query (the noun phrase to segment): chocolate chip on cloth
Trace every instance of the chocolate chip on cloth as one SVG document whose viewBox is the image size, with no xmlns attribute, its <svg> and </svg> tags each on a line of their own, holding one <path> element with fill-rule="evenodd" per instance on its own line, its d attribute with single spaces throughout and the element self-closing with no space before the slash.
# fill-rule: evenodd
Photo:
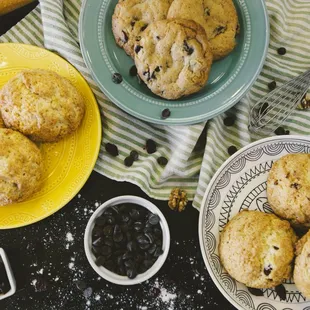
<svg viewBox="0 0 310 310">
<path fill-rule="evenodd" d="M 118 45 L 123 48 L 128 55 L 134 57 L 134 43 L 139 40 L 140 35 L 147 29 L 148 25 L 156 21 L 166 19 L 169 8 L 172 0 L 149 0 L 145 1 L 141 0 L 127 0 L 125 1 L 119 1 L 115 8 L 112 18 L 112 28 L 115 39 Z"/>
<path fill-rule="evenodd" d="M 171 208 L 169 209 L 175 210 L 180 212 L 184 210 L 186 206 L 188 201 L 187 197 L 187 193 L 179 188 L 174 188 L 171 192 L 169 197 L 168 206 Z"/>
<path fill-rule="evenodd" d="M 183 96 L 187 96 L 200 90 L 206 83 L 208 79 L 213 57 L 204 29 L 199 25 L 193 21 L 181 19 L 166 20 L 158 21 L 148 26 L 146 30 L 141 35 L 141 40 L 135 44 L 135 63 L 140 77 L 146 84 L 151 91 L 161 97 L 168 99 L 177 99 Z"/>
<path fill-rule="evenodd" d="M 233 50 L 236 44 L 235 38 L 239 31 L 238 26 L 239 25 L 237 13 L 232 0 L 174 0 L 168 12 L 168 18 L 182 18 L 192 20 L 201 25 L 206 32 L 214 58 L 215 60 L 223 58 Z"/>
</svg>

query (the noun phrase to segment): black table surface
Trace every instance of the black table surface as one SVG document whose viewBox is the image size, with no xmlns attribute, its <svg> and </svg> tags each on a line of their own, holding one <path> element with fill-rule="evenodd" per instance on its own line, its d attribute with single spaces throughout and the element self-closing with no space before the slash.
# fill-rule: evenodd
<svg viewBox="0 0 310 310">
<path fill-rule="evenodd" d="M 79 194 L 67 205 L 55 214 L 46 219 L 32 225 L 18 229 L 4 230 L 0 232 L 0 245 L 7 253 L 13 269 L 17 284 L 17 292 L 12 296 L 0 301 L 0 309 L 15 310 L 19 309 L 44 310 L 53 309 L 57 310 L 102 309 L 139 309 L 143 310 L 160 309 L 178 310 L 185 309 L 234 309 L 222 295 L 213 283 L 205 267 L 199 246 L 198 233 L 198 219 L 199 213 L 189 204 L 184 212 L 177 213 L 170 210 L 166 201 L 160 201 L 151 199 L 136 186 L 129 183 L 113 181 L 97 173 L 93 172 Z M 84 229 L 91 214 L 100 204 L 111 198 L 128 194 L 146 198 L 157 205 L 164 214 L 169 224 L 171 236 L 171 245 L 168 257 L 164 265 L 158 273 L 147 282 L 132 286 L 120 286 L 112 284 L 99 277 L 89 264 L 85 255 L 83 244 Z M 0 17 L 0 35 L 4 33 L 26 15 L 37 4 L 34 3 L 4 16 Z M 92 288 L 92 294 L 89 298 L 85 298 L 82 291 L 77 288 L 76 283 L 80 279 Z"/>
</svg>

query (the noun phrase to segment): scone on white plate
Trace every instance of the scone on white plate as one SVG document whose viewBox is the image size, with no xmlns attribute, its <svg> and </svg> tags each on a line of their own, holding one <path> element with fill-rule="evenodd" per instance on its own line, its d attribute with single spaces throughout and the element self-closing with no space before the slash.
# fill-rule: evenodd
<svg viewBox="0 0 310 310">
<path fill-rule="evenodd" d="M 296 249 L 296 255 L 294 271 L 294 278 L 295 284 L 298 289 L 305 297 L 310 298 L 310 230 L 297 242 Z"/>
<path fill-rule="evenodd" d="M 222 264 L 231 277 L 251 288 L 268 288 L 275 287 L 291 277 L 292 268 L 292 264 L 294 256 L 294 246 L 297 238 L 288 221 L 282 220 L 272 214 L 268 214 L 257 211 L 242 211 L 232 218 L 225 227 L 220 236 L 219 251 L 220 260 Z"/>
<path fill-rule="evenodd" d="M 268 175 L 267 190 L 268 202 L 275 213 L 282 218 L 289 220 L 293 225 L 310 226 L 310 154 L 305 154 L 301 153 L 299 154 L 289 154 L 282 157 L 274 163 Z"/>
</svg>

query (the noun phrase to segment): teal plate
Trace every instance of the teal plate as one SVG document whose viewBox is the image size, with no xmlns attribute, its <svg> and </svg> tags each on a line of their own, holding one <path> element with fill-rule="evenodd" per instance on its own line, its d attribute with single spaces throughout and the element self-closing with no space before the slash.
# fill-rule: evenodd
<svg viewBox="0 0 310 310">
<path fill-rule="evenodd" d="M 214 62 L 207 85 L 198 93 L 173 101 L 165 100 L 155 95 L 143 84 L 139 84 L 137 78 L 129 75 L 130 68 L 134 65 L 133 61 L 115 42 L 111 27 L 111 19 L 118 0 L 83 0 L 79 24 L 79 34 L 82 53 L 87 66 L 101 89 L 116 105 L 133 116 L 152 123 L 170 125 L 183 125 L 201 122 L 214 117 L 230 108 L 242 98 L 252 85 L 261 71 L 267 52 L 269 40 L 269 24 L 267 11 L 264 0 L 247 1 L 243 0 L 234 0 L 235 5 L 238 13 L 240 25 L 240 33 L 237 37 L 237 45 L 233 52 L 224 59 Z M 121 84 L 112 83 L 112 74 L 116 72 L 120 73 L 124 79 Z M 166 119 L 161 119 L 161 111 L 166 108 L 170 108 L 171 116 Z"/>
</svg>

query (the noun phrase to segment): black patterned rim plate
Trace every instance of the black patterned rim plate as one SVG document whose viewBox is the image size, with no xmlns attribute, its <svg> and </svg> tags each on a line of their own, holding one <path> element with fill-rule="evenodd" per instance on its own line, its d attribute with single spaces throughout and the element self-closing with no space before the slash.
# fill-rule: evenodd
<svg viewBox="0 0 310 310">
<path fill-rule="evenodd" d="M 240 211 L 247 209 L 270 213 L 272 213 L 267 201 L 266 188 L 268 174 L 274 161 L 288 153 L 310 153 L 310 137 L 304 136 L 277 136 L 257 141 L 243 148 L 228 159 L 218 170 L 212 179 L 207 189 L 200 209 L 199 226 L 199 234 L 200 246 L 205 264 L 212 279 L 222 293 L 237 309 L 256 310 L 310 310 L 310 303 L 297 289 L 292 279 L 284 283 L 286 290 L 286 299 L 281 301 L 275 289 L 263 289 L 263 296 L 255 296 L 249 292 L 246 286 L 232 279 L 224 270 L 219 260 L 218 251 L 219 234 L 230 219 Z"/>
</svg>

